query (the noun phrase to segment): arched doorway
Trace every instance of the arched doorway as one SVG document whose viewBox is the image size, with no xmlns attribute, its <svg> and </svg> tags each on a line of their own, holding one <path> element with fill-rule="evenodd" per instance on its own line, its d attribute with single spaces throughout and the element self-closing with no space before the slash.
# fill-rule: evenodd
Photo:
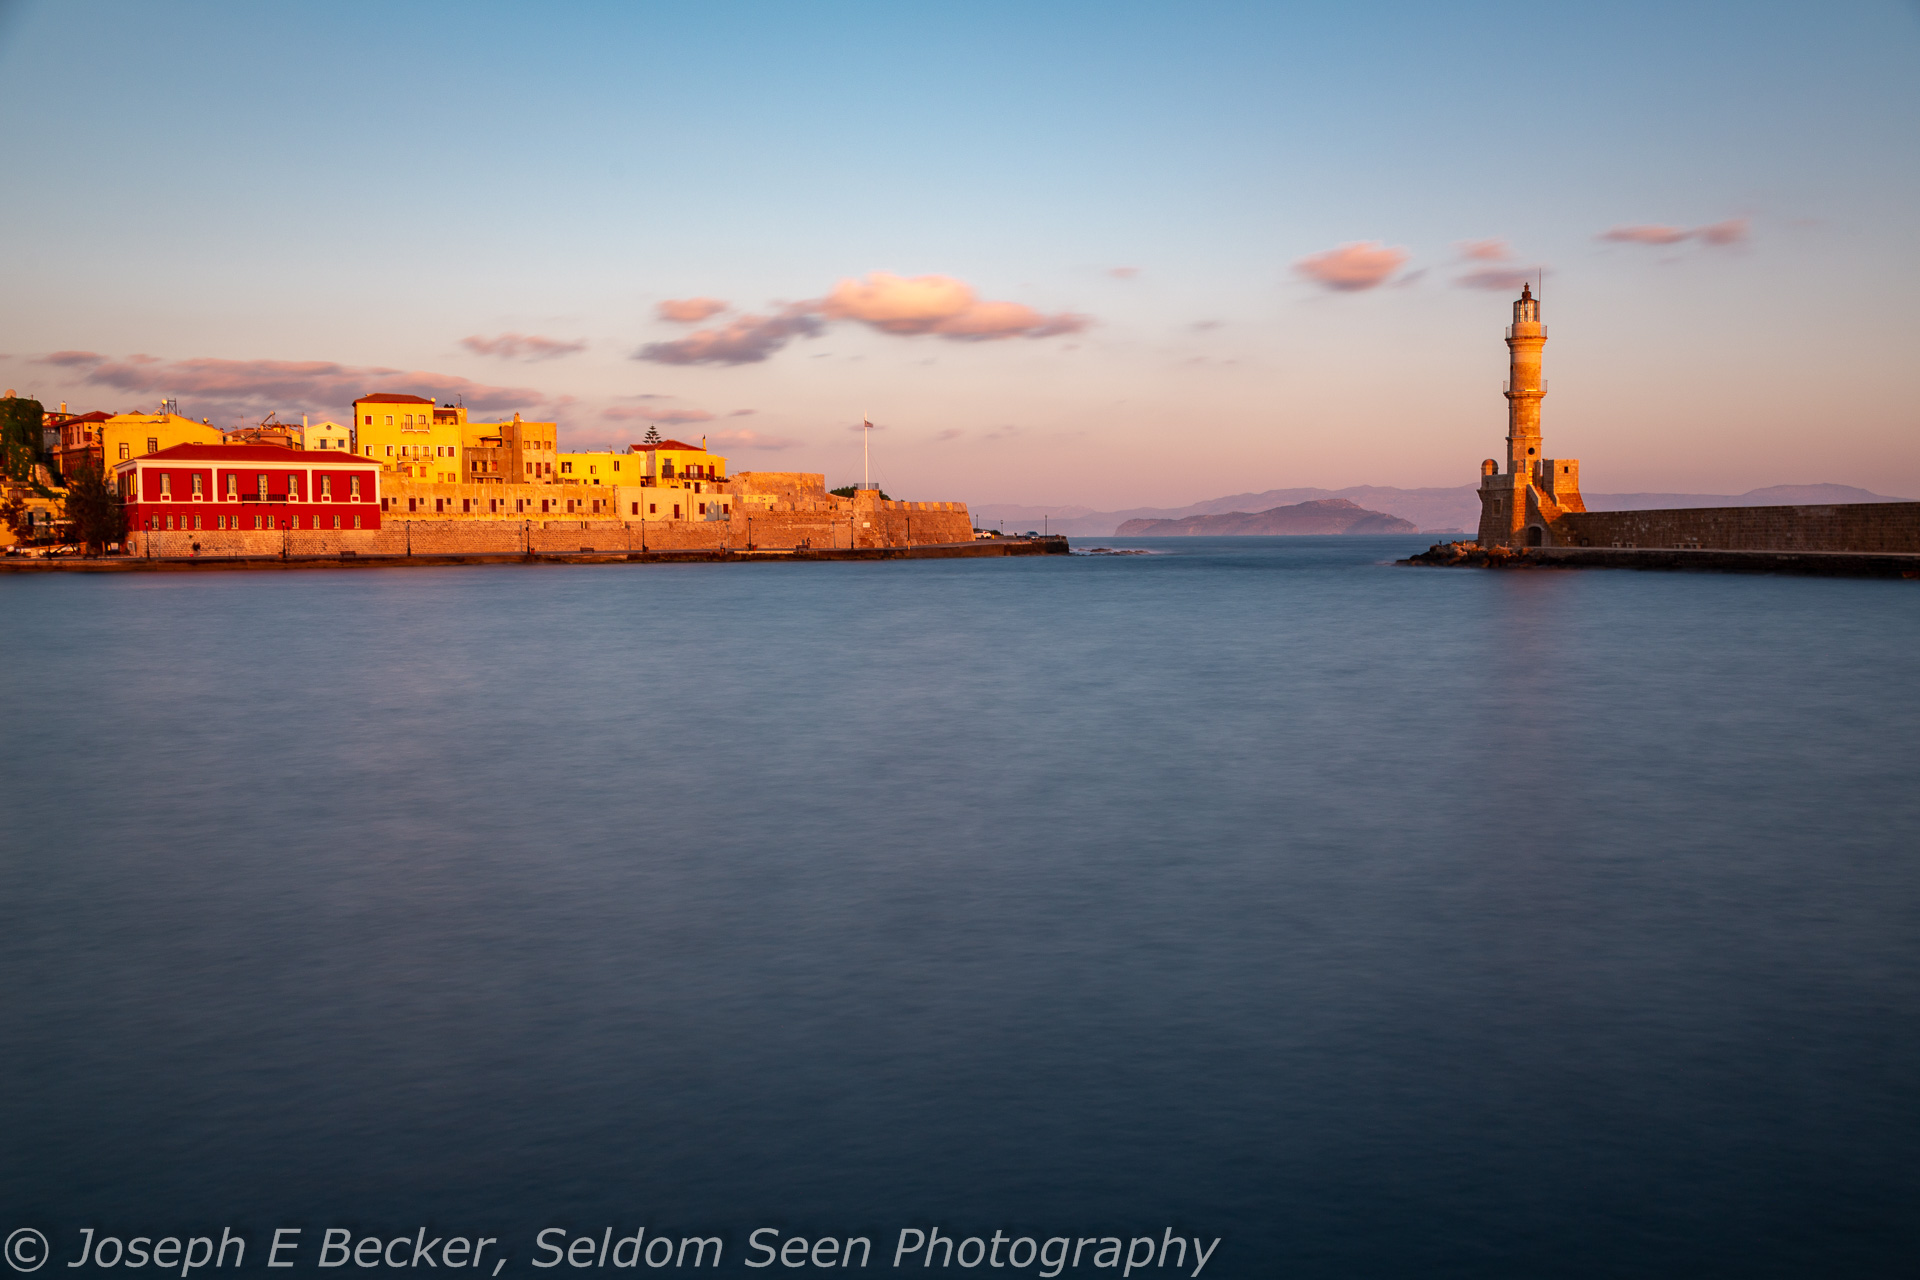
<svg viewBox="0 0 1920 1280">
<path fill-rule="evenodd" d="M 1530 526 L 1526 530 L 1526 545 L 1530 547 L 1538 547 L 1543 545 L 1544 531 L 1540 526 Z"/>
</svg>

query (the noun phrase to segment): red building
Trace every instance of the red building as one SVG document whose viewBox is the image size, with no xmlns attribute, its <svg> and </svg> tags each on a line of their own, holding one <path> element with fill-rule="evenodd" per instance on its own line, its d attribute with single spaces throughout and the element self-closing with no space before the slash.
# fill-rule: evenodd
<svg viewBox="0 0 1920 1280">
<path fill-rule="evenodd" d="M 343 530 L 380 528 L 379 462 L 337 454 L 320 455 L 273 444 L 180 444 L 118 463 L 113 469 L 118 491 L 127 508 L 130 531 L 314 529 Z"/>
</svg>

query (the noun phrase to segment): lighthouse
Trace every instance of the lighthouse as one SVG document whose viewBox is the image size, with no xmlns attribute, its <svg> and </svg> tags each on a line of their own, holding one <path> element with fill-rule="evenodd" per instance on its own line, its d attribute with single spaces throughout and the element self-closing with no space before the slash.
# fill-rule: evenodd
<svg viewBox="0 0 1920 1280">
<path fill-rule="evenodd" d="M 1541 433 L 1541 403 L 1548 387 L 1542 375 L 1542 355 L 1548 331 L 1541 318 L 1541 303 L 1524 284 L 1522 294 L 1513 304 L 1513 318 L 1504 335 L 1509 351 L 1509 377 L 1503 391 L 1508 404 L 1507 458 L 1504 472 L 1495 459 L 1484 460 L 1479 494 L 1482 506 L 1478 540 L 1482 547 L 1551 545 L 1553 524 L 1562 513 L 1586 510 L 1579 491 L 1579 463 L 1575 460 L 1546 458 Z"/>
</svg>

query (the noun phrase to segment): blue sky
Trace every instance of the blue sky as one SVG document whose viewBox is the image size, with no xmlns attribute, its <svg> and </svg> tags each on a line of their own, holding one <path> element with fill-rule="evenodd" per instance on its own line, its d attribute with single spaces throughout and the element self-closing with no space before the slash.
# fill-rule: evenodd
<svg viewBox="0 0 1920 1280">
<path fill-rule="evenodd" d="M 1549 449 L 1583 459 L 1590 489 L 1734 492 L 1761 484 L 1836 481 L 1920 498 L 1912 304 L 1920 275 L 1920 11 L 1910 4 L 1520 5 L 148 5 L 14 2 L 0 12 L 0 147 L 16 193 L 0 213 L 12 305 L 0 313 L 0 381 L 76 407 L 135 408 L 173 393 L 195 417 L 344 416 L 354 389 L 430 389 L 562 421 L 566 443 L 620 444 L 652 421 L 724 442 L 734 466 L 853 473 L 862 412 L 879 422 L 874 455 L 890 490 L 929 499 L 1167 506 L 1238 490 L 1297 485 L 1470 483 L 1500 445 L 1508 289 L 1462 284 L 1479 274 L 1546 270 Z M 661 304 L 699 298 L 728 304 L 701 321 L 661 319 Z"/>
</svg>

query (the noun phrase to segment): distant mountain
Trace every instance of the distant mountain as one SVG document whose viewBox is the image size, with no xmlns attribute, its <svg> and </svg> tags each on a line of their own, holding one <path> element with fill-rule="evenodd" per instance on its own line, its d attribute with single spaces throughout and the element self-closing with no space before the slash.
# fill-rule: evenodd
<svg viewBox="0 0 1920 1280">
<path fill-rule="evenodd" d="M 1247 536 L 1418 533 L 1417 525 L 1398 517 L 1366 509 L 1346 499 L 1319 499 L 1252 513 L 1240 511 L 1191 515 L 1180 519 L 1129 519 L 1116 529 L 1117 536 Z"/>
<path fill-rule="evenodd" d="M 1043 522 L 1051 532 L 1082 536 L 1111 536 L 1129 520 L 1179 520 L 1191 516 L 1235 512 L 1258 513 L 1280 506 L 1329 499 L 1346 499 L 1367 508 L 1412 522 L 1420 532 L 1473 532 L 1479 524 L 1479 504 L 1475 485 L 1455 487 L 1406 489 L 1378 486 L 1354 486 L 1343 489 L 1297 488 L 1231 495 L 1175 508 L 1137 508 L 1103 512 L 1083 506 L 1050 507 L 987 503 L 971 508 L 980 527 L 1003 526 L 1009 530 L 1041 529 Z M 1771 486 L 1738 495 L 1663 493 L 1585 494 L 1585 501 L 1592 510 L 1725 506 L 1788 505 L 1904 501 L 1855 487 L 1833 484 Z"/>
</svg>

